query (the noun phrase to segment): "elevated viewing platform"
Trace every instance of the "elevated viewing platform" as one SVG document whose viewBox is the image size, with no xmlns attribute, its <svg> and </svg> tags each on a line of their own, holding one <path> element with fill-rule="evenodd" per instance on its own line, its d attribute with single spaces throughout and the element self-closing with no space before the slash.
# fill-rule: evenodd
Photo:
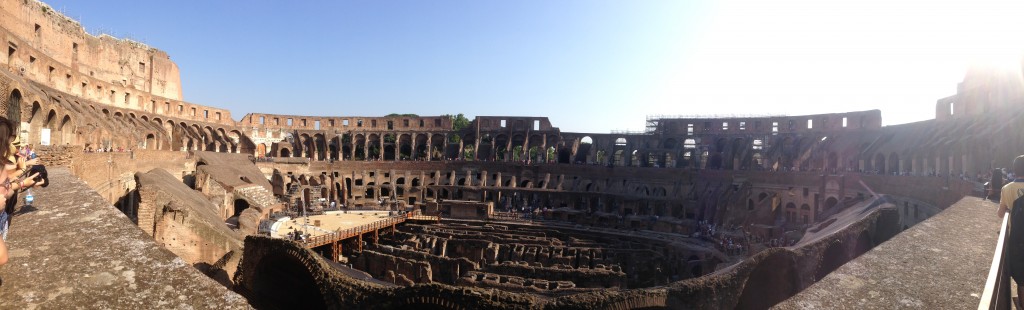
<svg viewBox="0 0 1024 310">
<path fill-rule="evenodd" d="M 968 309 L 978 307 L 999 235 L 1001 219 L 996 216 L 997 204 L 977 197 L 966 197 L 942 212 L 917 225 L 912 227 L 845 264 L 803 291 L 776 306 L 777 309 L 881 309 L 904 308 L 935 309 Z"/>
<path fill-rule="evenodd" d="M 34 189 L 35 202 L 33 206 L 19 206 L 14 213 L 7 242 L 11 259 L 0 269 L 0 309 L 63 309 L 84 308 L 107 309 L 244 309 L 251 308 L 245 298 L 219 284 L 155 242 L 119 211 L 66 169 L 53 167 L 49 174 L 51 186 Z"/>
</svg>

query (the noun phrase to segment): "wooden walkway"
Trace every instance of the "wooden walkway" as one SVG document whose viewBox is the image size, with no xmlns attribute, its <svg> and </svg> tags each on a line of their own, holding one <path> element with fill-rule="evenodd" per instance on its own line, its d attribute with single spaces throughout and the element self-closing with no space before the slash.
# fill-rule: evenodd
<svg viewBox="0 0 1024 310">
<path fill-rule="evenodd" d="M 373 233 L 374 242 L 377 239 L 379 230 L 386 228 L 390 228 L 394 232 L 394 226 L 407 220 L 408 216 L 402 216 L 394 216 L 390 217 L 385 220 L 375 222 L 346 229 L 339 230 L 335 232 L 328 234 L 312 237 L 304 241 L 299 241 L 299 243 L 308 248 L 312 248 L 329 244 L 351 238 L 359 238 L 361 242 L 363 234 Z"/>
</svg>

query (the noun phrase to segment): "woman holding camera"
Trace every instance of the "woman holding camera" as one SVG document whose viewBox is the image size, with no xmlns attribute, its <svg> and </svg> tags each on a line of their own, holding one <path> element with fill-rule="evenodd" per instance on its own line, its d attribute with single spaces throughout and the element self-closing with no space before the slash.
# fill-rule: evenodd
<svg viewBox="0 0 1024 310">
<path fill-rule="evenodd" d="M 38 159 L 29 159 L 19 155 L 17 151 L 20 146 L 20 141 L 18 135 L 17 124 L 6 118 L 0 116 L 0 156 L 0 164 L 4 165 L 0 172 L 0 193 L 6 202 L 0 218 L 4 219 L 0 224 L 0 230 L 2 230 L 2 238 L 0 238 L 0 266 L 8 261 L 7 248 L 5 242 L 6 236 L 11 220 L 11 216 L 17 203 L 17 195 L 20 190 L 36 185 L 36 180 L 38 173 L 29 174 L 29 168 L 38 163 Z"/>
</svg>

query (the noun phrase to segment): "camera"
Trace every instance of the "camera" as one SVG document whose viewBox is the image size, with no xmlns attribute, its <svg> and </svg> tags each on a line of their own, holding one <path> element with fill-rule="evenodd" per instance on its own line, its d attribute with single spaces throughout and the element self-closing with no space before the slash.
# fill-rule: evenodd
<svg viewBox="0 0 1024 310">
<path fill-rule="evenodd" d="M 48 174 L 46 169 L 44 165 L 34 165 L 29 168 L 28 176 L 37 173 L 39 174 L 33 179 L 37 184 L 42 181 L 46 181 L 40 186 L 47 187 L 50 183 L 48 180 Z"/>
</svg>

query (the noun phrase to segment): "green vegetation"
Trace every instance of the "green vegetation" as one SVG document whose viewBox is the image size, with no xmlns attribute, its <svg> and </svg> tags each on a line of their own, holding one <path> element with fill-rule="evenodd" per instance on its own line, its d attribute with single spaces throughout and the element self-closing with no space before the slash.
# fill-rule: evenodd
<svg viewBox="0 0 1024 310">
<path fill-rule="evenodd" d="M 386 117 L 420 117 L 416 114 L 406 114 L 392 113 L 385 116 Z"/>
</svg>

